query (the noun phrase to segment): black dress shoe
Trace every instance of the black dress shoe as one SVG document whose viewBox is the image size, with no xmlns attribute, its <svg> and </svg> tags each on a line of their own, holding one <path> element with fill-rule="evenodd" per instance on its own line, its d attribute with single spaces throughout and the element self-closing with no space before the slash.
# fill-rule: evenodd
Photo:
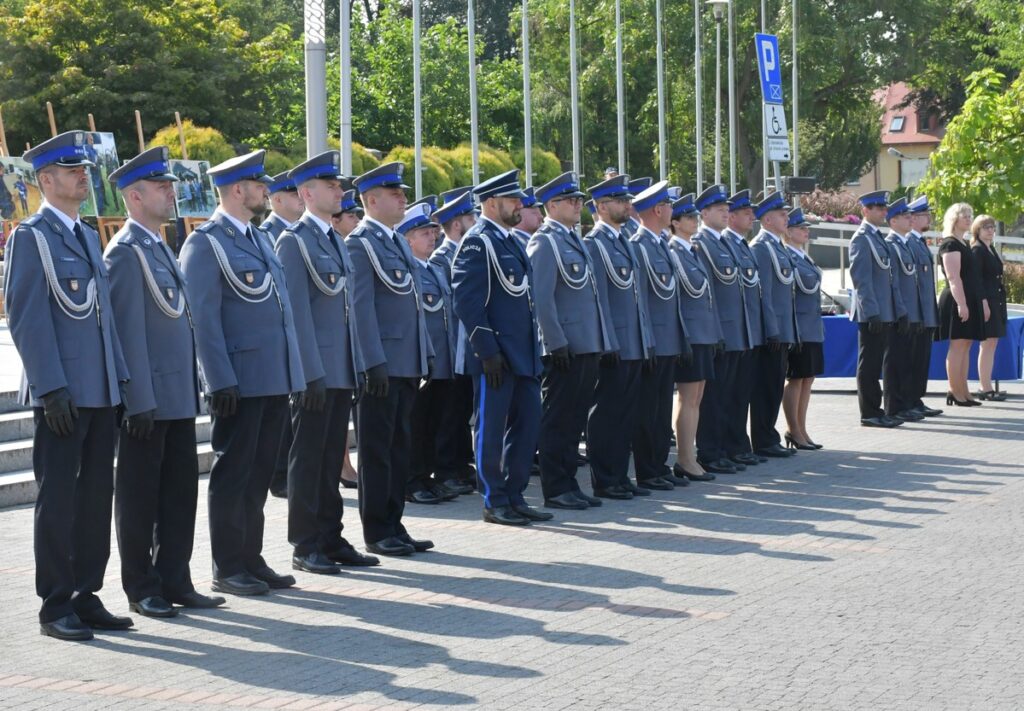
<svg viewBox="0 0 1024 711">
<path fill-rule="evenodd" d="M 718 474 L 729 474 L 736 473 L 738 470 L 734 464 L 728 460 L 724 459 L 713 460 L 715 461 L 704 462 L 700 462 L 701 466 L 707 471 Z"/>
<path fill-rule="evenodd" d="M 772 446 L 759 448 L 757 451 L 760 455 L 771 458 L 785 458 L 793 455 L 793 450 L 788 450 L 777 444 L 770 445 Z"/>
<path fill-rule="evenodd" d="M 627 479 L 621 486 L 625 489 L 632 493 L 634 497 L 639 496 L 651 496 L 651 490 L 637 486 Z"/>
<path fill-rule="evenodd" d="M 441 482 L 437 485 L 441 490 L 450 493 L 454 493 L 456 497 L 458 496 L 471 494 L 475 491 L 473 487 L 454 478 L 450 478 Z"/>
<path fill-rule="evenodd" d="M 915 410 L 909 409 L 898 413 L 898 416 L 905 421 L 916 422 L 922 421 L 926 417 Z"/>
<path fill-rule="evenodd" d="M 348 480 L 343 477 L 339 479 L 342 487 L 348 489 L 358 489 L 358 484 L 357 480 Z"/>
<path fill-rule="evenodd" d="M 406 501 L 410 503 L 425 504 L 437 504 L 441 502 L 442 498 L 431 491 L 425 490 L 419 490 L 412 492 L 407 492 L 405 496 Z"/>
<path fill-rule="evenodd" d="M 288 495 L 287 488 L 285 487 L 276 487 L 270 489 L 270 494 L 274 497 L 278 498 L 287 499 Z"/>
<path fill-rule="evenodd" d="M 82 623 L 94 629 L 111 630 L 126 630 L 134 626 L 133 620 L 129 617 L 125 616 L 116 616 L 111 613 L 101 605 L 100 606 L 89 610 L 77 612 L 78 617 Z"/>
<path fill-rule="evenodd" d="M 511 507 L 515 513 L 531 521 L 548 521 L 554 518 L 553 514 L 545 512 L 542 512 L 525 504 L 518 504 Z"/>
<path fill-rule="evenodd" d="M 343 566 L 364 567 L 376 566 L 380 564 L 380 560 L 376 556 L 366 555 L 356 550 L 352 545 L 347 543 L 347 541 L 343 541 L 342 546 L 329 552 L 328 551 L 327 556 L 330 560 Z"/>
<path fill-rule="evenodd" d="M 134 612 L 147 617 L 162 618 L 169 618 L 177 616 L 178 612 L 168 601 L 161 597 L 157 596 L 151 596 L 141 600 L 129 603 L 129 609 Z"/>
<path fill-rule="evenodd" d="M 614 487 L 594 489 L 594 494 L 598 497 L 619 500 L 630 500 L 634 498 L 633 493 L 623 487 Z"/>
<path fill-rule="evenodd" d="M 173 604 L 187 608 L 198 609 L 210 609 L 218 607 L 226 603 L 226 599 L 220 596 L 207 596 L 199 593 L 194 590 L 179 596 L 169 596 L 164 598 Z"/>
<path fill-rule="evenodd" d="M 673 470 L 676 476 L 692 481 L 709 481 L 716 480 L 714 474 L 706 472 L 699 474 L 694 474 L 685 470 L 677 463 L 673 465 Z"/>
<path fill-rule="evenodd" d="M 88 641 L 94 638 L 92 628 L 86 625 L 76 614 L 72 613 L 51 622 L 40 623 L 40 634 L 67 641 Z"/>
<path fill-rule="evenodd" d="M 243 596 L 262 595 L 268 593 L 270 588 L 268 584 L 246 572 L 230 576 L 215 578 L 212 582 L 211 587 L 213 591 Z"/>
<path fill-rule="evenodd" d="M 404 542 L 396 537 L 389 537 L 378 541 L 366 544 L 366 549 L 371 552 L 379 555 L 392 556 L 405 556 L 413 554 L 416 550 L 413 546 Z"/>
<path fill-rule="evenodd" d="M 460 495 L 459 491 L 454 491 L 444 486 L 439 483 L 435 483 L 429 487 L 429 491 L 436 496 L 442 501 L 451 501 L 456 499 Z"/>
<path fill-rule="evenodd" d="M 880 418 L 884 421 L 888 422 L 893 427 L 900 426 L 905 423 L 903 420 L 896 417 L 892 417 L 884 415 Z"/>
<path fill-rule="evenodd" d="M 755 466 L 762 462 L 757 456 L 750 452 L 743 452 L 735 455 L 729 458 L 732 462 L 749 466 Z"/>
<path fill-rule="evenodd" d="M 915 410 L 926 417 L 934 417 L 942 414 L 944 410 L 931 408 L 923 405 L 915 409 Z"/>
<path fill-rule="evenodd" d="M 897 426 L 897 424 L 888 418 L 880 417 L 871 417 L 869 418 L 861 418 L 860 425 L 867 427 L 890 428 Z"/>
<path fill-rule="evenodd" d="M 758 459 L 758 463 L 766 463 L 768 460 L 768 458 L 758 454 L 756 452 L 752 454 Z"/>
<path fill-rule="evenodd" d="M 674 484 L 661 477 L 657 477 L 651 479 L 639 480 L 638 483 L 640 486 L 649 490 L 666 491 L 670 491 L 674 489 Z"/>
<path fill-rule="evenodd" d="M 747 464 L 735 458 L 726 458 L 724 461 L 728 462 L 737 472 L 746 470 Z"/>
<path fill-rule="evenodd" d="M 690 482 L 687 478 L 680 476 L 675 473 L 675 464 L 673 468 L 673 473 L 669 474 L 664 474 L 661 478 L 671 483 L 677 487 L 683 487 L 688 486 Z"/>
<path fill-rule="evenodd" d="M 580 499 L 586 503 L 591 507 L 598 507 L 602 506 L 602 502 L 600 498 L 588 495 L 581 491 L 576 491 L 571 492 L 579 499 Z"/>
<path fill-rule="evenodd" d="M 318 551 L 313 552 L 305 555 L 294 555 L 292 559 L 292 569 L 315 574 L 330 575 L 335 575 L 341 572 L 340 567 L 324 554 Z"/>
<path fill-rule="evenodd" d="M 550 508 L 573 510 L 583 510 L 589 508 L 589 504 L 584 500 L 575 496 L 573 492 L 566 492 L 554 497 L 545 499 L 544 506 Z"/>
<path fill-rule="evenodd" d="M 482 518 L 486 522 L 502 525 L 513 526 L 525 526 L 530 524 L 530 520 L 518 513 L 510 506 L 500 506 L 502 507 L 484 508 Z"/>
<path fill-rule="evenodd" d="M 431 541 L 426 539 L 414 539 L 406 533 L 397 536 L 398 540 L 413 547 L 416 552 L 424 552 L 433 548 L 435 544 Z"/>
<path fill-rule="evenodd" d="M 294 586 L 296 581 L 293 575 L 281 575 L 277 573 L 268 566 L 264 566 L 255 570 L 247 571 L 255 578 L 265 583 L 272 589 L 285 589 Z"/>
</svg>

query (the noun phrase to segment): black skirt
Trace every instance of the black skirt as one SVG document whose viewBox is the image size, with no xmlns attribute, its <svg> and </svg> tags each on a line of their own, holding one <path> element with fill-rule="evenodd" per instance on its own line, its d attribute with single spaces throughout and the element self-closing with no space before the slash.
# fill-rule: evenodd
<svg viewBox="0 0 1024 711">
<path fill-rule="evenodd" d="M 787 379 L 800 379 L 814 377 L 824 372 L 824 365 L 823 344 L 819 342 L 804 342 L 799 350 L 790 350 L 788 357 Z"/>
<path fill-rule="evenodd" d="M 685 365 L 675 364 L 674 383 L 690 383 L 713 379 L 714 375 L 714 346 L 702 344 L 692 345 L 693 358 L 691 363 Z"/>
</svg>

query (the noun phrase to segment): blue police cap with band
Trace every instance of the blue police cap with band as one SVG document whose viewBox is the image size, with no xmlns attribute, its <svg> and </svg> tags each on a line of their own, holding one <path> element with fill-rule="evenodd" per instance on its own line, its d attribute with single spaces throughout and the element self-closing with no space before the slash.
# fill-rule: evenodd
<svg viewBox="0 0 1024 711">
<path fill-rule="evenodd" d="M 235 157 L 210 168 L 209 173 L 216 187 L 224 187 L 245 180 L 252 180 L 263 182 L 265 178 L 269 181 L 265 173 L 264 166 L 265 150 L 260 149 L 244 155 Z"/>
<path fill-rule="evenodd" d="M 628 175 L 617 175 L 608 179 L 589 188 L 588 191 L 593 201 L 599 200 L 603 198 L 617 198 L 630 197 L 632 194 L 630 190 Z"/>
<path fill-rule="evenodd" d="M 760 219 L 767 213 L 774 210 L 789 210 L 790 206 L 786 204 L 785 198 L 783 194 L 777 191 L 773 191 L 754 207 L 754 213 L 756 218 Z"/>
<path fill-rule="evenodd" d="M 658 204 L 671 202 L 668 191 L 668 182 L 664 180 L 654 184 L 633 198 L 633 205 L 637 212 L 642 212 L 652 208 Z"/>
<path fill-rule="evenodd" d="M 630 180 L 629 180 L 628 185 L 630 192 L 633 196 L 637 196 L 652 185 L 653 179 L 649 177 L 642 177 Z"/>
<path fill-rule="evenodd" d="M 411 203 L 409 207 L 423 204 L 428 206 L 430 209 L 430 215 L 437 211 L 438 203 L 438 195 L 427 195 Z"/>
<path fill-rule="evenodd" d="M 698 210 L 703 210 L 713 205 L 724 203 L 728 203 L 728 194 L 725 186 L 720 184 L 712 185 L 705 189 L 696 199 L 695 204 Z"/>
<path fill-rule="evenodd" d="M 911 214 L 920 214 L 930 212 L 930 206 L 927 197 L 922 195 L 917 198 L 908 204 Z"/>
<path fill-rule="evenodd" d="M 396 231 L 403 235 L 416 228 L 427 226 L 437 226 L 431 219 L 431 212 L 428 204 L 423 203 L 411 206 L 407 209 L 403 219 L 395 228 Z"/>
<path fill-rule="evenodd" d="M 297 186 L 314 179 L 343 181 L 346 177 L 341 173 L 340 164 L 340 153 L 336 150 L 330 150 L 309 158 L 304 162 L 297 165 L 288 173 L 288 177 Z"/>
<path fill-rule="evenodd" d="M 455 200 L 467 193 L 471 193 L 473 189 L 473 186 L 462 186 L 440 193 L 439 200 L 440 204 L 443 205 Z"/>
<path fill-rule="evenodd" d="M 887 212 L 886 219 L 890 220 L 898 216 L 905 214 L 909 214 L 910 212 L 906 199 L 901 197 L 887 206 Z"/>
<path fill-rule="evenodd" d="M 523 189 L 524 197 L 521 199 L 523 208 L 530 208 L 538 206 L 538 200 L 536 196 L 534 187 L 528 187 Z"/>
<path fill-rule="evenodd" d="M 678 199 L 683 195 L 681 187 L 677 186 L 670 186 L 668 189 L 668 193 L 670 198 L 673 202 Z"/>
<path fill-rule="evenodd" d="M 350 189 L 344 192 L 340 205 L 339 213 L 343 213 L 353 211 L 361 213 L 363 209 L 358 203 L 355 198 L 355 190 Z"/>
<path fill-rule="evenodd" d="M 439 224 L 443 225 L 463 215 L 475 213 L 475 207 L 472 192 L 466 189 L 459 197 L 446 201 L 434 214 Z"/>
<path fill-rule="evenodd" d="M 535 194 L 538 201 L 542 203 L 546 203 L 552 200 L 562 198 L 581 198 L 586 196 L 580 191 L 578 178 L 575 172 L 566 172 L 540 187 L 536 189 Z"/>
<path fill-rule="evenodd" d="M 584 205 L 591 216 L 596 215 L 596 203 L 592 200 L 587 200 Z"/>
<path fill-rule="evenodd" d="M 858 199 L 861 204 L 866 207 L 871 206 L 879 206 L 886 207 L 889 201 L 889 192 L 885 190 L 880 190 L 863 194 Z"/>
<path fill-rule="evenodd" d="M 787 227 L 806 227 L 810 224 L 807 220 L 801 208 L 793 208 L 788 213 Z"/>
<path fill-rule="evenodd" d="M 291 192 L 297 192 L 297 186 L 295 182 L 288 177 L 290 171 L 284 171 L 271 177 L 271 181 L 268 186 L 268 190 L 270 194 L 284 191 Z"/>
<path fill-rule="evenodd" d="M 376 167 L 355 178 L 353 182 L 356 189 L 361 195 L 372 189 L 379 187 L 409 189 L 403 182 L 404 164 L 400 162 L 393 162 Z"/>
<path fill-rule="evenodd" d="M 673 210 L 672 215 L 672 219 L 678 219 L 684 216 L 691 215 L 696 216 L 698 212 L 694 203 L 695 196 L 692 192 L 675 200 L 672 205 Z"/>
<path fill-rule="evenodd" d="M 159 146 L 144 151 L 109 174 L 108 181 L 122 191 L 139 180 L 156 181 L 178 181 L 177 177 L 171 173 L 168 162 L 169 152 L 167 147 Z"/>
<path fill-rule="evenodd" d="M 753 207 L 750 196 L 750 192 L 748 189 L 744 189 L 729 197 L 727 201 L 730 213 L 743 209 Z"/>
<path fill-rule="evenodd" d="M 479 184 L 472 190 L 481 202 L 490 198 L 506 197 L 523 199 L 525 195 L 520 186 L 518 178 L 520 170 L 514 169 L 493 177 Z"/>
<path fill-rule="evenodd" d="M 30 149 L 23 154 L 23 159 L 32 164 L 33 170 L 38 171 L 50 165 L 56 165 L 68 167 L 75 167 L 80 166 L 93 167 L 94 163 L 88 159 L 85 147 L 86 140 L 84 131 L 76 130 L 60 134 Z"/>
</svg>

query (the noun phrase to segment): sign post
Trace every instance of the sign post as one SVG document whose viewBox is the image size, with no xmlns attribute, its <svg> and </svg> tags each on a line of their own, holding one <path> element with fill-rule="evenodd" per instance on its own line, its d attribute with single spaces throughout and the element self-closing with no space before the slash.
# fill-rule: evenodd
<svg viewBox="0 0 1024 711">
<path fill-rule="evenodd" d="M 755 44 L 763 101 L 763 126 L 767 155 L 773 164 L 776 190 L 782 192 L 780 161 L 791 161 L 790 147 L 783 103 L 782 75 L 778 47 L 778 38 L 774 35 L 755 33 Z"/>
</svg>

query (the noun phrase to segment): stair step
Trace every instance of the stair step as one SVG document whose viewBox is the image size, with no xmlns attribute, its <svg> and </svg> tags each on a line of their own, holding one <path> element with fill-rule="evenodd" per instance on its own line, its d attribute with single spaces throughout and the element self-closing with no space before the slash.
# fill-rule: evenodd
<svg viewBox="0 0 1024 711">
<path fill-rule="evenodd" d="M 5 413 L 19 411 L 26 411 L 30 412 L 30 409 L 21 405 L 19 401 L 18 392 L 15 390 L 13 391 L 0 392 L 0 413 Z"/>
</svg>

